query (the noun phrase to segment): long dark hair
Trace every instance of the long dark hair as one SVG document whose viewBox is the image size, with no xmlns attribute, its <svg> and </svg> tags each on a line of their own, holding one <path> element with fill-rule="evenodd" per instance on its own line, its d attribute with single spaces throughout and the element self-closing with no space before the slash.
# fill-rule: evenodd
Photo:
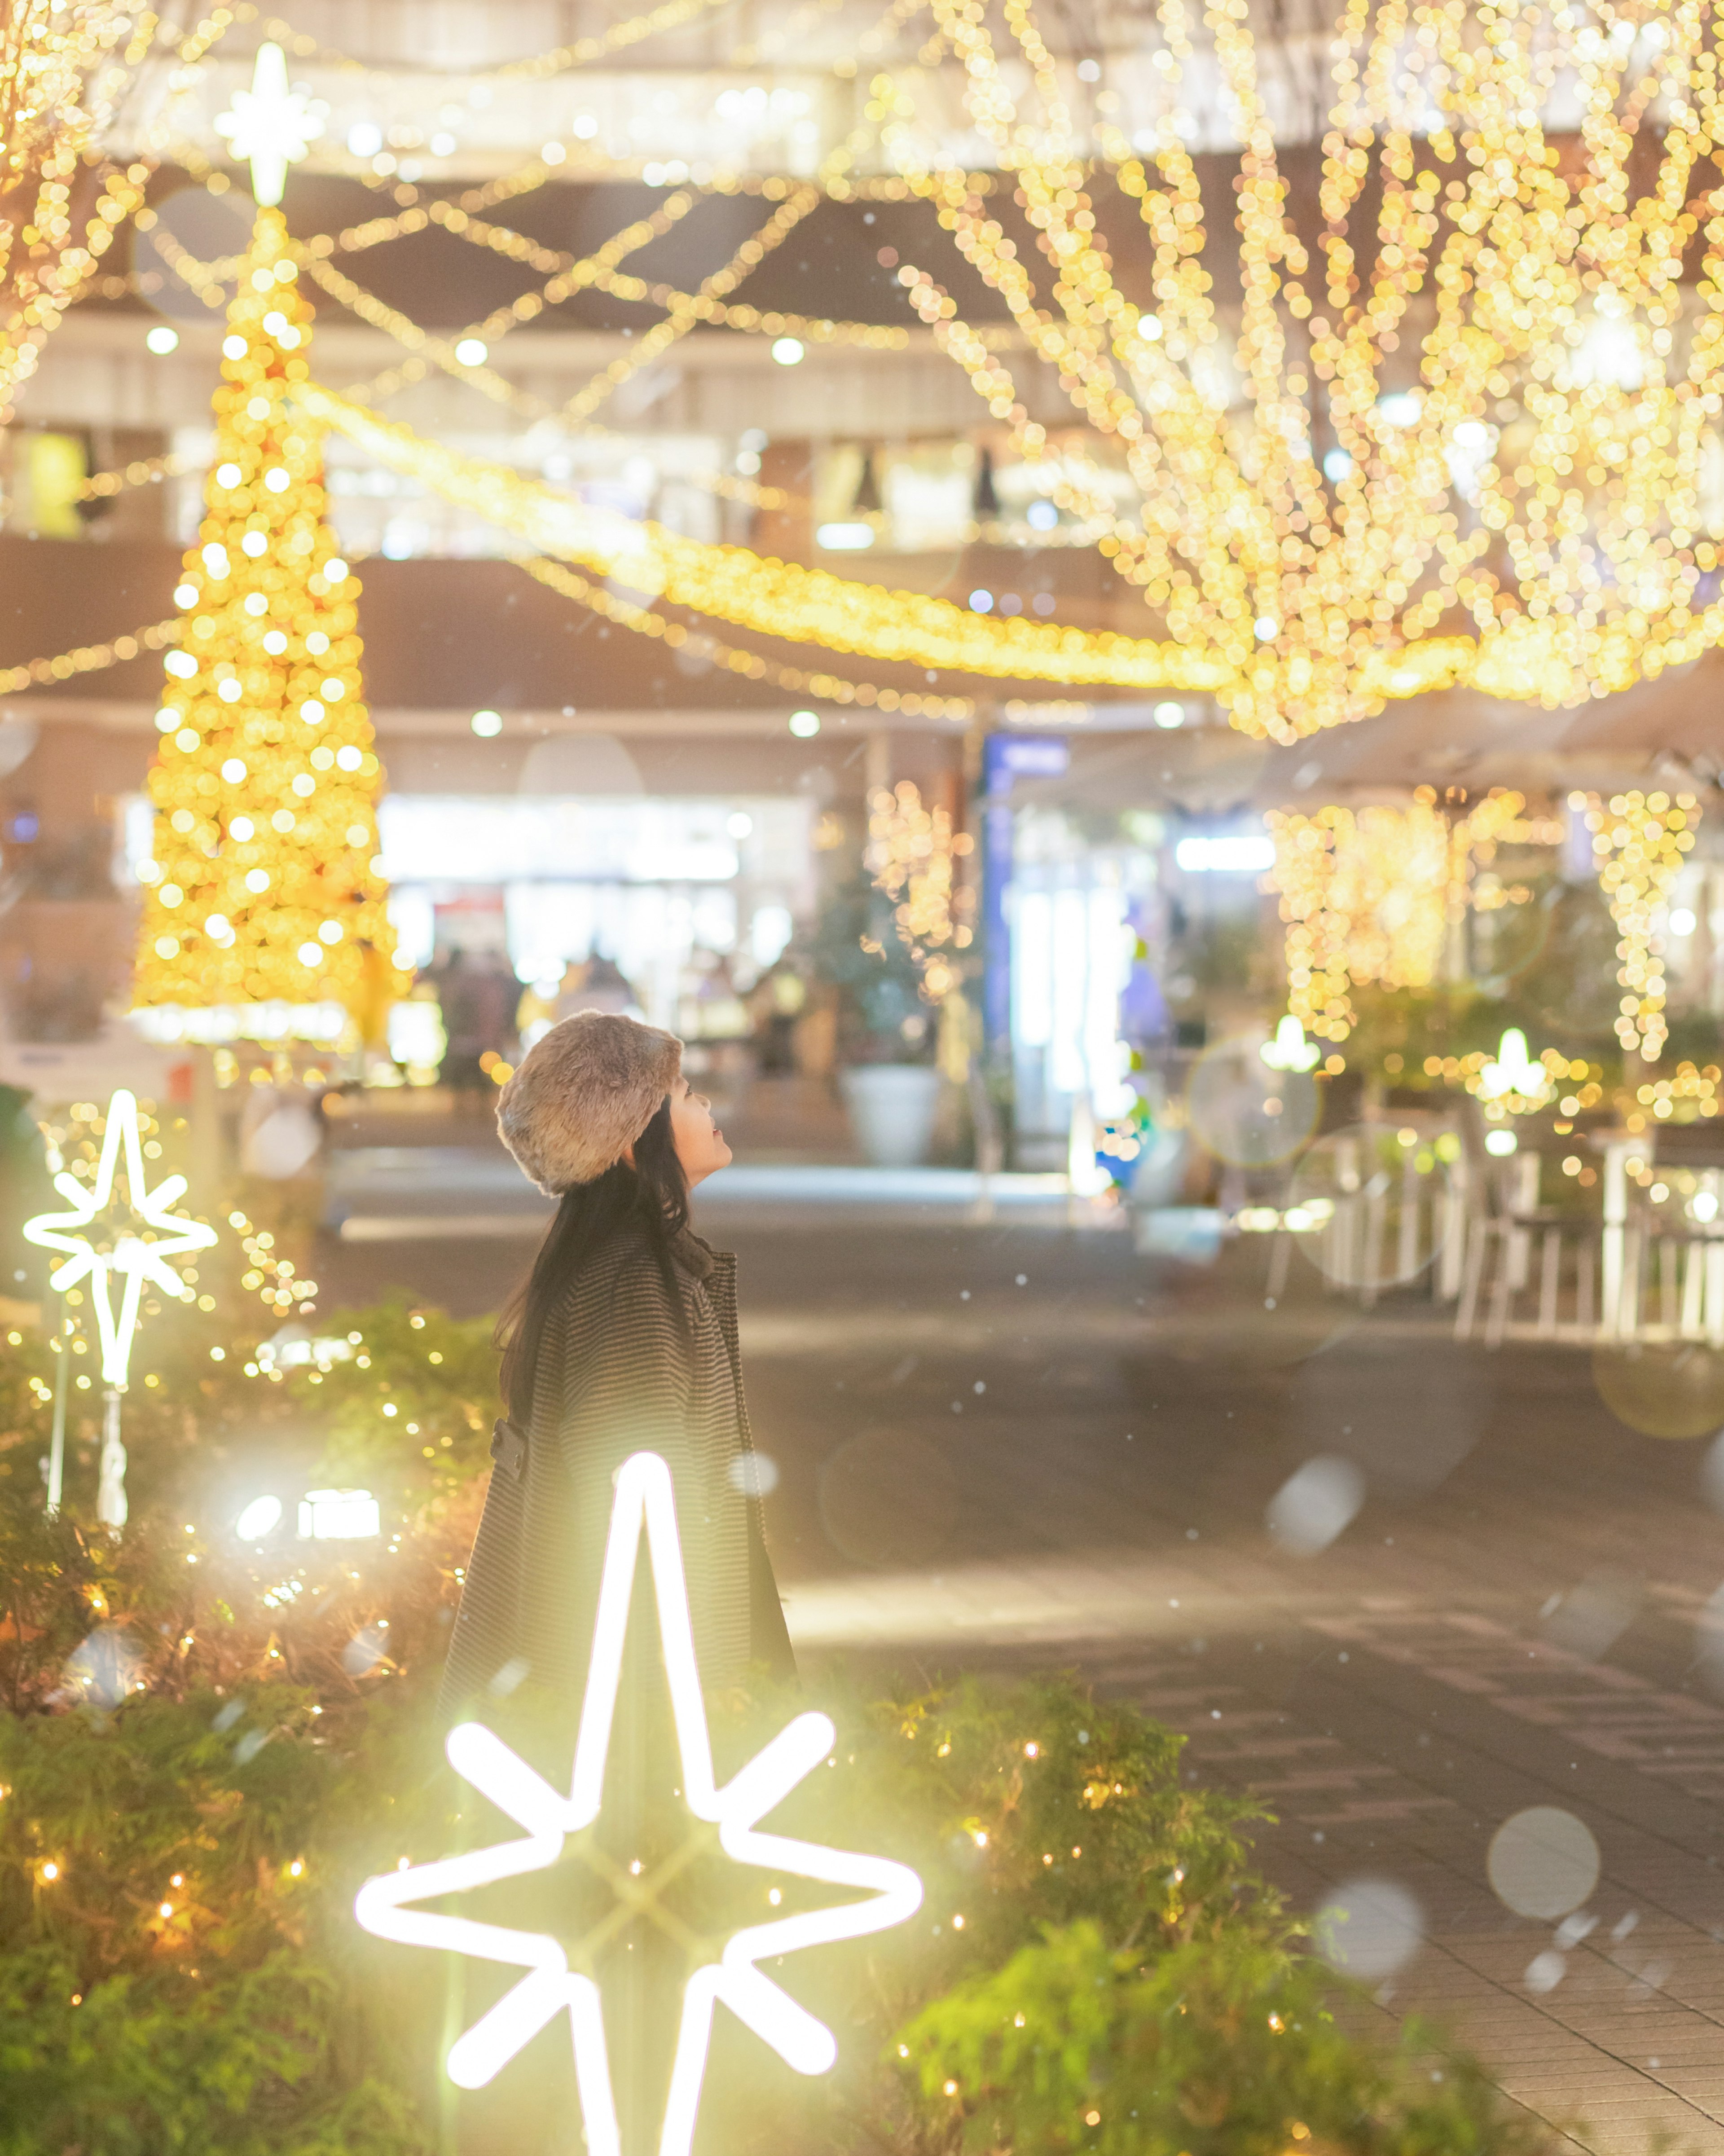
<svg viewBox="0 0 1724 2156">
<path fill-rule="evenodd" d="M 633 1147 L 634 1163 L 621 1160 L 593 1181 L 566 1190 L 529 1276 L 513 1293 L 499 1318 L 495 1337 L 502 1352 L 500 1386 L 508 1416 L 525 1430 L 531 1414 L 534 1381 L 545 1326 L 562 1291 L 618 1229 L 634 1223 L 646 1230 L 675 1311 L 683 1310 L 670 1246 L 689 1222 L 689 1188 L 675 1145 L 668 1095 Z"/>
</svg>

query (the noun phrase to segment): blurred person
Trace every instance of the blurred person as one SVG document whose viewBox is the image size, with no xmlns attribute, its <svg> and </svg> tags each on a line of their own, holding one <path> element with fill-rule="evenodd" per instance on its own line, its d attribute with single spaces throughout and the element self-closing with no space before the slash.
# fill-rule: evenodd
<svg viewBox="0 0 1724 2156">
<path fill-rule="evenodd" d="M 359 979 L 346 1006 L 360 1039 L 363 1069 L 367 1072 L 391 1060 L 388 1041 L 388 1016 L 396 999 L 397 973 L 392 958 L 368 937 L 358 941 L 360 957 Z"/>
<path fill-rule="evenodd" d="M 557 1000 L 557 1014 L 560 1020 L 587 1010 L 639 1017 L 643 1014 L 635 990 L 613 961 L 600 953 L 582 964 L 572 961 L 566 969 Z"/>
<path fill-rule="evenodd" d="M 797 1068 L 793 1038 L 797 1023 L 808 1004 L 808 991 L 806 981 L 790 961 L 781 957 L 758 978 L 747 1000 L 761 1072 L 771 1074 L 790 1073 Z"/>
<path fill-rule="evenodd" d="M 485 1022 L 489 998 L 476 967 L 464 947 L 456 947 L 435 976 L 447 1046 L 442 1066 L 442 1078 L 459 1096 L 480 1091 L 490 1084 L 480 1060 L 488 1050 Z"/>
<path fill-rule="evenodd" d="M 483 1053 L 512 1062 L 518 1050 L 517 1014 L 523 987 L 506 953 L 497 950 L 485 953 L 479 968 L 481 992 L 480 1026 L 485 1039 Z"/>
<path fill-rule="evenodd" d="M 691 953 L 681 1000 L 685 1031 L 704 1043 L 724 1043 L 747 1039 L 751 1030 L 749 1013 L 735 984 L 730 956 L 698 947 Z"/>
<path fill-rule="evenodd" d="M 530 1050 L 557 1020 L 557 984 L 537 980 L 525 986 L 516 1004 L 515 1023 L 521 1052 Z"/>
<path fill-rule="evenodd" d="M 442 1075 L 459 1096 L 480 1096 L 491 1084 L 490 1066 L 500 1058 L 506 1060 L 516 1047 L 515 1020 L 521 986 L 504 954 L 491 951 L 477 958 L 458 948 L 440 980 L 443 1019 L 448 1043 Z"/>
<path fill-rule="evenodd" d="M 507 1303 L 497 1328 L 504 1409 L 491 1448 L 495 1464 L 469 1563 L 444 1681 L 444 1707 L 452 1712 L 526 1677 L 575 1710 L 582 1696 L 616 1469 L 637 1450 L 658 1452 L 672 1471 L 700 1676 L 708 1689 L 734 1682 L 752 1661 L 791 1677 L 794 1664 L 763 1531 L 739 1359 L 734 1257 L 712 1250 L 690 1227 L 689 1192 L 732 1158 L 706 1099 L 690 1090 L 676 1037 L 623 1014 L 587 1011 L 559 1023 L 529 1052 L 499 1100 L 498 1129 L 525 1174 L 559 1206 L 529 1277 Z M 649 1694 L 655 1630 L 651 1622 L 631 1624 L 625 1699 Z"/>
</svg>

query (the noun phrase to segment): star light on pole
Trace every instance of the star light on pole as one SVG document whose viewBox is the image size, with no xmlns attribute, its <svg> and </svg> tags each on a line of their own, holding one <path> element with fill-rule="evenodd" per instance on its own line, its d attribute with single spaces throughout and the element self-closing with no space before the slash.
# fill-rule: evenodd
<svg viewBox="0 0 1724 2156">
<path fill-rule="evenodd" d="M 893 1861 L 759 1831 L 758 1824 L 829 1754 L 837 1732 L 824 1713 L 800 1714 L 722 1788 L 716 1786 L 669 1467 L 657 1454 L 639 1453 L 618 1471 L 570 1792 L 560 1794 L 483 1724 L 463 1723 L 449 1732 L 446 1754 L 459 1774 L 526 1831 L 526 1837 L 375 1877 L 360 1889 L 355 1914 L 367 1931 L 398 1943 L 454 1950 L 525 1970 L 521 1979 L 455 2041 L 446 2061 L 450 2080 L 468 2089 L 484 2086 L 563 2009 L 567 2009 L 588 2156 L 621 2156 L 621 2140 L 599 1989 L 555 1938 L 407 1906 L 546 1869 L 560 1859 L 566 1839 L 591 1828 L 599 1817 L 641 1537 L 648 1545 L 686 1805 L 695 1819 L 716 1825 L 721 1848 L 735 1863 L 869 1892 L 870 1897 L 739 1929 L 687 1978 L 658 2156 L 690 2156 L 716 2006 L 721 2002 L 801 2074 L 828 2071 L 837 2058 L 833 2033 L 760 1970 L 762 1958 L 878 1932 L 907 1920 L 921 1904 L 921 1881 L 911 1869 Z M 653 1884 L 618 1877 L 618 1892 L 646 1908 Z"/>
<path fill-rule="evenodd" d="M 105 1525 L 123 1527 L 127 1514 L 123 1481 L 126 1456 L 119 1436 L 119 1408 L 146 1280 L 177 1300 L 192 1300 L 192 1291 L 167 1259 L 213 1246 L 217 1230 L 170 1210 L 188 1187 L 183 1175 L 169 1175 L 152 1192 L 146 1178 L 136 1096 L 123 1088 L 115 1092 L 107 1106 L 102 1148 L 95 1177 L 88 1186 L 67 1170 L 54 1175 L 54 1187 L 71 1203 L 69 1212 L 35 1216 L 21 1227 L 25 1240 L 64 1255 L 49 1276 L 49 1286 L 63 1295 L 87 1277 L 97 1323 L 107 1404 L 97 1514 Z M 114 1203 L 114 1180 L 123 1168 L 130 1211 L 142 1225 L 142 1234 L 122 1230 L 111 1239 L 88 1232 Z M 58 1510 L 61 1461 L 49 1460 L 49 1509 Z M 112 1294 L 116 1276 L 122 1286 L 116 1311 Z"/>
<path fill-rule="evenodd" d="M 1321 1056 L 1323 1050 L 1306 1040 L 1301 1022 L 1296 1015 L 1290 1013 L 1280 1019 L 1273 1040 L 1260 1046 L 1258 1055 L 1265 1065 L 1276 1070 L 1310 1072 Z"/>
<path fill-rule="evenodd" d="M 250 163 L 254 200 L 261 207 L 276 207 L 282 200 L 288 167 L 305 157 L 310 144 L 323 134 L 326 108 L 321 101 L 290 87 L 284 49 L 274 42 L 265 42 L 258 48 L 251 88 L 234 91 L 230 109 L 215 119 L 215 131 L 228 140 L 235 159 Z"/>
<path fill-rule="evenodd" d="M 1525 1033 L 1518 1028 L 1510 1028 L 1502 1034 L 1496 1060 L 1485 1065 L 1480 1074 L 1479 1089 L 1481 1097 L 1490 1101 L 1512 1095 L 1529 1101 L 1542 1095 L 1550 1085 L 1549 1075 L 1542 1062 L 1531 1058 Z"/>
</svg>

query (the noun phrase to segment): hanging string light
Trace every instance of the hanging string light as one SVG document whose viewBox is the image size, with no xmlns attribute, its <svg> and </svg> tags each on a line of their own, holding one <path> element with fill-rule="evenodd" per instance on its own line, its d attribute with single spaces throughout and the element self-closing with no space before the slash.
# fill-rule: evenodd
<svg viewBox="0 0 1724 2156">
<path fill-rule="evenodd" d="M 518 473 L 423 438 L 308 382 L 295 390 L 300 404 L 379 460 L 524 540 L 537 551 L 592 568 L 632 589 L 766 634 L 924 668 L 1071 684 L 1214 689 L 1226 678 L 1204 655 L 1116 634 L 983 615 L 935 598 L 854 583 L 730 547 L 690 540 L 660 526 L 593 507 Z"/>
<path fill-rule="evenodd" d="M 102 644 L 77 647 L 64 654 L 34 660 L 0 670 L 0 695 L 13 694 L 35 685 L 62 681 L 136 658 L 141 650 L 162 650 L 180 641 L 182 623 L 177 619 L 151 625 Z"/>
<path fill-rule="evenodd" d="M 1393 989 L 1424 988 L 1437 979 L 1446 962 L 1450 940 L 1475 898 L 1475 865 L 1503 843 L 1557 843 L 1562 828 L 1548 818 L 1527 819 L 1525 798 L 1511 789 L 1497 789 L 1454 817 L 1445 814 L 1433 788 L 1420 787 L 1408 804 L 1331 805 L 1311 814 L 1271 810 L 1265 817 L 1276 852 L 1269 886 L 1280 895 L 1290 1012 L 1313 1037 L 1338 1043 L 1347 1039 L 1357 1020 L 1349 991 L 1355 983 Z M 1504 896 L 1493 884 L 1492 904 Z"/>
<path fill-rule="evenodd" d="M 675 621 L 590 581 L 561 563 L 540 557 L 521 558 L 519 565 L 539 582 L 631 631 L 663 641 L 668 647 L 714 663 L 751 680 L 770 680 L 776 687 L 834 702 L 936 720 L 962 722 L 974 717 L 976 706 L 969 699 L 910 691 L 787 665 Z"/>
<path fill-rule="evenodd" d="M 1618 932 L 1619 983 L 1624 990 L 1614 1028 L 1624 1050 L 1650 1062 L 1658 1060 L 1669 1036 L 1663 933 L 1669 898 L 1686 855 L 1692 850 L 1701 812 L 1695 796 L 1634 790 L 1602 802 L 1595 795 L 1571 795 L 1570 808 L 1582 814 L 1590 832 L 1601 885 Z"/>
<path fill-rule="evenodd" d="M 877 888 L 894 902 L 894 921 L 899 937 L 921 974 L 921 992 L 929 1002 L 940 1003 L 960 985 L 962 973 L 954 955 L 970 947 L 974 935 L 967 916 L 973 905 L 973 894 L 955 886 L 956 862 L 974 845 L 969 834 L 954 833 L 950 811 L 942 805 L 926 806 L 916 783 L 904 779 L 893 789 L 878 788 L 871 794 L 865 864 Z"/>
<path fill-rule="evenodd" d="M 1024 0 L 1006 0 L 995 18 L 967 0 L 932 0 L 936 33 L 917 64 L 876 74 L 859 125 L 810 179 L 721 177 L 679 190 L 654 217 L 709 192 L 759 192 L 786 230 L 803 194 L 927 203 L 958 255 L 1002 298 L 1018 342 L 1052 375 L 1137 498 L 1122 508 L 1095 459 L 1069 459 L 1056 500 L 1087 525 L 1147 608 L 1147 635 L 1121 640 L 1132 686 L 1210 687 L 1243 730 L 1284 740 L 1453 684 L 1552 706 L 1611 692 L 1724 639 L 1724 211 L 1704 178 L 1724 146 L 1712 19 L 1694 0 L 1671 0 L 1642 23 L 1566 0 L 1549 12 L 1456 9 L 1437 0 L 1351 0 L 1335 36 L 1316 244 L 1294 228 L 1248 20 L 1233 0 L 1159 0 L 1146 43 L 1160 95 L 1132 131 L 1073 119 L 1055 63 Z M 752 330 L 755 318 L 721 286 L 747 250 L 693 291 L 629 275 L 609 243 L 582 268 L 484 214 L 575 169 L 559 145 L 447 205 L 403 181 L 362 174 L 395 208 L 338 239 L 367 245 L 435 223 L 536 270 L 548 281 L 490 317 L 500 336 L 585 285 L 663 306 L 665 319 L 618 364 L 625 374 L 699 321 Z M 1047 439 L 997 338 L 963 317 L 937 264 L 900 268 L 909 300 L 1023 455 L 1039 455 Z M 1239 141 L 1238 312 L 1219 300 L 1202 261 L 1214 237 L 1180 109 L 1213 69 Z M 947 49 L 962 62 L 969 121 L 1000 169 L 992 177 L 941 162 L 931 146 L 952 134 L 918 78 Z M 752 627 L 852 650 L 854 613 L 894 597 L 842 586 L 811 607 L 806 590 L 775 589 L 781 619 Z M 1121 291 L 1103 225 L 1121 199 L 1149 239 L 1149 306 Z M 946 622 L 920 619 L 892 654 L 927 667 L 954 664 Z M 405 317 L 419 345 L 388 387 L 454 362 Z M 679 1 L 603 35 L 626 43 L 681 20 Z M 1557 99 L 1580 105 L 1578 131 L 1553 142 L 1542 117 Z M 562 416 L 578 424 L 615 387 L 608 368 Z M 1012 644 L 1013 670 L 1031 679 L 1115 679 L 1040 671 L 1032 649 Z M 520 393 L 485 367 L 462 377 L 511 407 Z M 878 141 L 893 169 L 878 179 L 854 171 L 864 146 Z M 583 146 L 582 176 L 634 170 Z M 567 54 L 521 64 L 526 77 L 564 65 Z M 868 339 L 865 326 L 831 323 L 829 336 Z M 1029 226 L 1008 230 L 1007 193 Z M 909 19 L 895 4 L 877 38 Z"/>
<path fill-rule="evenodd" d="M 1204 205 L 1177 115 L 1194 40 L 1182 0 L 1161 0 L 1157 63 L 1167 101 L 1149 155 L 1103 131 L 1117 188 L 1135 200 L 1155 242 L 1154 315 L 1146 317 L 1115 285 L 1085 166 L 1051 60 L 1026 8 L 1007 0 L 1011 78 L 977 8 L 936 0 L 937 19 L 964 61 L 969 114 L 1011 177 L 1050 274 L 1038 285 L 1014 243 L 957 174 L 921 166 L 912 91 L 890 76 L 876 80 L 875 108 L 899 167 L 1009 308 L 1085 422 L 1117 441 L 1142 497 L 1142 513 L 1103 542 L 1179 643 L 1227 662 L 1230 716 L 1247 732 L 1285 739 L 1452 680 L 1548 705 L 1607 693 L 1724 637 L 1715 505 L 1703 504 L 1705 475 L 1718 457 L 1724 321 L 1711 303 L 1686 321 L 1680 293 L 1711 197 L 1691 209 L 1690 176 L 1724 139 L 1710 19 L 1696 7 L 1663 9 L 1646 31 L 1565 5 L 1550 16 L 1360 0 L 1338 26 L 1324 169 L 1321 265 L 1292 229 L 1243 11 L 1213 0 L 1202 18 L 1244 148 L 1238 200 L 1243 307 L 1229 338 L 1202 269 Z M 1538 118 L 1568 65 L 1579 88 L 1584 157 L 1564 162 Z M 1713 213 L 1697 264 L 1702 292 L 1724 290 L 1724 221 Z M 1639 119 L 1660 99 L 1673 115 L 1654 158 Z M 996 417 L 1018 418 L 1003 386 L 978 381 Z"/>
<path fill-rule="evenodd" d="M 0 10 L 0 426 L 10 420 L 16 398 L 37 367 L 43 347 L 72 304 L 90 285 L 118 232 L 142 205 L 151 162 L 142 158 L 107 175 L 90 208 L 74 209 L 76 183 L 89 162 L 95 162 L 125 89 L 152 51 L 168 38 L 182 66 L 192 66 L 235 20 L 233 8 L 220 6 L 184 35 L 148 11 L 138 13 L 103 0 L 67 8 L 50 0 L 15 0 Z"/>
</svg>

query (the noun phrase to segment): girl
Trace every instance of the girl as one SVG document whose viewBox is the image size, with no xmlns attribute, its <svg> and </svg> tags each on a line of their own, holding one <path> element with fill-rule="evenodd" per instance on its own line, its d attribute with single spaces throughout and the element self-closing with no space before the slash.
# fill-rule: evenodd
<svg viewBox="0 0 1724 2156">
<path fill-rule="evenodd" d="M 700 1676 L 708 1689 L 735 1681 L 752 1661 L 793 1676 L 790 1644 L 763 1537 L 738 1355 L 734 1257 L 711 1250 L 689 1227 L 689 1191 L 732 1158 L 706 1099 L 690 1091 L 675 1037 L 623 1014 L 585 1010 L 551 1028 L 502 1090 L 497 1118 L 504 1141 L 528 1178 L 560 1204 L 530 1276 L 499 1321 L 505 1417 L 495 1427 L 493 1474 L 469 1568 L 443 1686 L 445 1709 L 458 1713 L 529 1680 L 577 1702 L 584 1685 L 615 1468 L 644 1449 L 663 1455 L 672 1471 Z"/>
</svg>

